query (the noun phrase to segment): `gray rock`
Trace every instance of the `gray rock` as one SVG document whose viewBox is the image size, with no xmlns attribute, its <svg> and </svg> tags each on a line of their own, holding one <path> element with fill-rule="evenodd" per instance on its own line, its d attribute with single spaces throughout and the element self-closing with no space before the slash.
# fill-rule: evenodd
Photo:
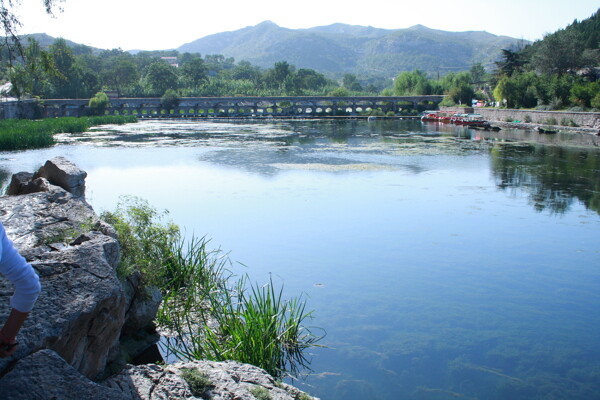
<svg viewBox="0 0 600 400">
<path fill-rule="evenodd" d="M 87 377 L 94 378 L 104 371 L 110 350 L 117 345 L 125 317 L 126 308 L 124 291 L 116 275 L 116 268 L 119 257 L 119 246 L 117 240 L 98 231 L 91 231 L 97 218 L 91 207 L 81 198 L 75 196 L 61 188 L 52 186 L 49 191 L 21 196 L 0 197 L 0 220 L 21 254 L 30 262 L 40 275 L 42 291 L 34 309 L 18 337 L 20 344 L 12 358 L 0 360 L 0 374 L 14 361 L 45 348 L 53 349 L 70 364 Z M 0 278 L 0 321 L 4 321 L 10 311 L 8 297 L 12 295 L 12 284 Z"/>
<path fill-rule="evenodd" d="M 175 400 L 200 398 L 218 400 L 232 399 L 247 400 L 255 400 L 252 390 L 261 387 L 267 390 L 272 400 L 296 400 L 302 398 L 313 399 L 303 392 L 287 384 L 276 382 L 274 378 L 258 367 L 231 361 L 222 362 L 204 361 L 195 361 L 195 362 L 171 364 L 165 367 L 154 365 L 128 366 L 118 375 L 104 382 L 107 386 L 121 391 L 127 399 L 136 400 Z M 209 383 L 204 393 L 194 396 L 189 386 L 181 375 L 185 369 L 196 369 L 207 378 Z"/>
<path fill-rule="evenodd" d="M 129 276 L 123 284 L 126 296 L 127 306 L 127 312 L 125 324 L 122 331 L 126 335 L 131 335 L 152 325 L 163 297 L 157 287 L 147 287 L 143 285 L 141 273 L 136 272 Z"/>
<path fill-rule="evenodd" d="M 18 361 L 12 370 L 0 380 L 0 395 L 1 399 L 22 400 L 122 400 L 126 399 L 122 392 L 93 382 L 81 375 L 56 353 L 50 350 L 42 350 Z"/>
<path fill-rule="evenodd" d="M 41 177 L 45 178 L 51 183 L 61 187 L 75 196 L 80 197 L 85 196 L 85 180 L 87 173 L 82 170 L 69 160 L 63 157 L 56 157 L 47 161 L 44 166 L 41 167 L 35 175 L 34 178 Z"/>
<path fill-rule="evenodd" d="M 33 174 L 28 172 L 20 172 L 13 175 L 10 183 L 7 190 L 7 195 L 19 195 L 45 191 L 49 191 L 49 182 L 45 178 L 41 178 L 33 179 Z"/>
</svg>

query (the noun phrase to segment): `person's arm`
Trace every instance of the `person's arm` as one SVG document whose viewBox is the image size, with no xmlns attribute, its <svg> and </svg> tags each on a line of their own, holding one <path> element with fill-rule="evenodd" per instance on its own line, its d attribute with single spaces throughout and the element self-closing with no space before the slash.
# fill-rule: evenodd
<svg viewBox="0 0 600 400">
<path fill-rule="evenodd" d="M 0 357 L 6 357 L 12 354 L 15 350 L 16 337 L 38 297 L 41 290 L 38 276 L 30 264 L 17 252 L 12 243 L 5 234 L 4 227 L 0 223 L 0 273 L 12 282 L 15 287 L 15 291 L 13 295 L 10 299 L 12 309 L 10 314 L 0 330 Z"/>
<path fill-rule="evenodd" d="M 3 327 L 0 330 L 0 358 L 10 356 L 16 349 L 16 337 L 21 327 L 25 321 L 29 313 L 19 311 L 13 308 Z"/>
</svg>

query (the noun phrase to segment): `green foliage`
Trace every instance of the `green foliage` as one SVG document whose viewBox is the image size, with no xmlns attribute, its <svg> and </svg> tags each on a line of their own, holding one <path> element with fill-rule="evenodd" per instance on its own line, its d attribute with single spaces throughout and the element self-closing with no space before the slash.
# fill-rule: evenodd
<svg viewBox="0 0 600 400">
<path fill-rule="evenodd" d="M 257 385 L 250 388 L 249 391 L 257 400 L 272 400 L 272 396 L 270 394 L 269 390 L 262 386 Z"/>
<path fill-rule="evenodd" d="M 218 250 L 208 250 L 208 241 L 204 238 L 185 239 L 177 226 L 162 221 L 168 214 L 159 213 L 146 202 L 138 198 L 126 197 L 121 200 L 116 211 L 103 213 L 101 217 L 114 226 L 118 233 L 122 249 L 122 257 L 118 272 L 122 278 L 136 271 L 140 271 L 146 283 L 157 286 L 164 297 L 157 318 L 159 325 L 171 333 L 167 343 L 168 349 L 182 359 L 236 360 L 259 366 L 277 378 L 289 373 L 296 374 L 302 368 L 308 367 L 308 361 L 303 352 L 314 345 L 322 338 L 316 336 L 302 324 L 311 317 L 311 312 L 306 312 L 304 301 L 297 298 L 283 300 L 283 288 L 276 289 L 271 279 L 267 285 L 248 285 L 247 276 L 236 280 L 227 267 L 230 260 Z"/>
<path fill-rule="evenodd" d="M 68 117 L 52 119 L 34 120 L 18 120 L 14 119 L 4 120 L 0 120 L 0 150 L 19 150 L 49 147 L 55 143 L 53 135 L 59 133 L 78 133 L 87 131 L 91 126 L 110 124 L 120 124 L 133 122 L 137 121 L 135 117 L 115 116 L 100 116 L 98 117 L 82 117 L 80 118 Z"/>
<path fill-rule="evenodd" d="M 162 60 L 157 60 L 149 65 L 146 69 L 143 75 L 143 84 L 150 95 L 158 95 L 165 92 L 169 89 L 177 89 L 178 79 L 176 69 Z"/>
<path fill-rule="evenodd" d="M 196 88 L 208 80 L 207 67 L 203 60 L 198 57 L 196 57 L 184 63 L 180 68 L 180 73 L 182 81 L 188 86 L 192 88 Z"/>
<path fill-rule="evenodd" d="M 350 91 L 361 91 L 362 87 L 355 74 L 345 74 L 342 81 L 342 86 Z"/>
<path fill-rule="evenodd" d="M 169 110 L 175 108 L 179 105 L 180 99 L 176 91 L 172 89 L 168 89 L 163 95 L 161 98 L 161 107 L 164 109 Z"/>
<path fill-rule="evenodd" d="M 214 386 L 206 374 L 202 373 L 201 371 L 196 368 L 184 368 L 181 375 L 188 385 L 193 396 L 198 397 L 203 397 L 210 388 Z"/>
<path fill-rule="evenodd" d="M 344 97 L 349 96 L 350 92 L 345 88 L 340 87 L 333 90 L 331 90 L 328 94 L 329 96 L 338 97 Z"/>
<path fill-rule="evenodd" d="M 91 98 L 88 104 L 90 111 L 91 115 L 99 116 L 100 115 L 104 115 L 105 111 L 109 105 L 110 101 L 107 95 L 103 92 L 98 92 L 95 96 Z"/>
<path fill-rule="evenodd" d="M 599 92 L 591 99 L 590 103 L 591 107 L 595 108 L 596 109 L 600 109 L 600 92 Z"/>
<path fill-rule="evenodd" d="M 496 74 L 501 77 L 511 77 L 515 73 L 522 72 L 525 64 L 524 56 L 521 52 L 508 49 L 502 49 L 502 57 L 501 61 L 496 62 L 497 69 Z"/>
<path fill-rule="evenodd" d="M 302 324 L 312 315 L 305 310 L 305 302 L 297 298 L 285 301 L 282 297 L 283 288 L 277 290 L 271 280 L 265 285 L 255 285 L 248 288 L 247 276 L 235 281 L 229 276 L 212 282 L 207 289 L 187 283 L 185 293 L 173 293 L 163 301 L 165 305 L 161 310 L 159 324 L 176 333 L 176 340 L 169 342 L 169 349 L 181 358 L 188 359 L 234 360 L 259 366 L 275 377 L 281 377 L 288 374 L 297 375 L 301 369 L 308 367 L 309 362 L 304 353 L 305 350 L 316 345 L 321 338 L 316 336 Z M 209 274 L 213 278 L 218 278 L 218 274 Z M 202 309 L 201 304 L 207 305 Z"/>
<path fill-rule="evenodd" d="M 399 96 L 424 95 L 432 94 L 432 89 L 431 84 L 424 71 L 416 70 L 411 72 L 403 72 L 398 75 L 395 80 L 394 87 L 395 94 Z"/>
<path fill-rule="evenodd" d="M 571 87 L 569 99 L 572 104 L 576 104 L 583 107 L 592 107 L 592 101 L 600 92 L 600 82 L 578 82 Z"/>
<path fill-rule="evenodd" d="M 168 215 L 167 211 L 160 213 L 145 201 L 136 197 L 126 196 L 119 202 L 115 211 L 102 213 L 100 217 L 115 228 L 118 232 L 122 255 L 118 270 L 119 277 L 124 279 L 136 271 L 140 271 L 148 285 L 162 286 L 168 278 L 168 266 L 165 268 L 164 255 L 168 253 L 171 247 L 179 238 L 179 229 L 176 225 L 169 223 L 161 223 L 162 219 Z"/>
<path fill-rule="evenodd" d="M 514 108 L 543 106 L 539 109 L 559 109 L 571 106 L 593 107 L 592 102 L 600 89 L 600 85 L 593 74 L 593 67 L 600 65 L 600 44 L 598 40 L 600 27 L 600 15 L 597 11 L 593 16 L 582 22 L 576 21 L 566 28 L 545 36 L 543 40 L 517 50 L 504 49 L 502 60 L 497 63 L 496 79 L 497 83 L 494 89 L 494 97 L 508 107 Z"/>
<path fill-rule="evenodd" d="M 63 243 L 68 244 L 74 240 L 81 235 L 92 230 L 94 226 L 94 222 L 90 219 L 70 228 L 62 229 L 58 231 L 54 231 L 48 236 L 43 239 L 42 244 L 48 245 L 55 243 Z"/>
</svg>

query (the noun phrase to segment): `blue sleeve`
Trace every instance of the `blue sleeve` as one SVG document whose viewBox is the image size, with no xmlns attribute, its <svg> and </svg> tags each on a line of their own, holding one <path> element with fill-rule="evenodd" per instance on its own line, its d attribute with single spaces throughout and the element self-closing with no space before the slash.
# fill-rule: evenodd
<svg viewBox="0 0 600 400">
<path fill-rule="evenodd" d="M 17 251 L 8 237 L 2 224 L 0 222 L 0 273 L 13 283 L 15 287 L 15 291 L 10 300 L 11 306 L 15 309 L 22 312 L 30 312 L 35 304 L 41 290 L 38 276 L 35 271 Z"/>
</svg>

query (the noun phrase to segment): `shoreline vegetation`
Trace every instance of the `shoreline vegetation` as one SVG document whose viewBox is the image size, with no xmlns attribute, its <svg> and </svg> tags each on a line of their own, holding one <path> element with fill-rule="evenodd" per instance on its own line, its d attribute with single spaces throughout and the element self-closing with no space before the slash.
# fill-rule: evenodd
<svg viewBox="0 0 600 400">
<path fill-rule="evenodd" d="M 79 133 L 84 132 L 95 126 L 110 124 L 123 124 L 136 122 L 137 118 L 133 116 L 92 116 L 88 117 L 68 117 L 36 120 L 14 119 L 10 119 L 0 120 L 0 151 L 5 151 L 22 150 L 47 147 L 52 146 L 55 142 L 53 135 L 59 133 Z"/>
<path fill-rule="evenodd" d="M 318 343 L 325 335 L 312 333 L 321 330 L 304 325 L 312 318 L 312 311 L 307 311 L 304 296 L 283 299 L 283 285 L 278 288 L 271 278 L 263 285 L 250 283 L 247 273 L 238 278 L 230 269 L 231 261 L 223 251 L 209 249 L 209 240 L 204 237 L 185 238 L 178 226 L 170 222 L 164 222 L 169 212 L 160 213 L 144 200 L 130 196 L 123 196 L 115 211 L 102 213 L 101 218 L 116 229 L 121 246 L 122 256 L 117 272 L 122 281 L 133 274 L 141 274 L 145 287 L 156 287 L 163 295 L 155 323 L 165 339 L 167 352 L 184 361 L 202 360 L 219 361 L 232 360 L 254 365 L 264 369 L 275 378 L 296 377 L 309 368 L 310 361 L 304 351 L 312 347 L 321 347 Z"/>
</svg>

